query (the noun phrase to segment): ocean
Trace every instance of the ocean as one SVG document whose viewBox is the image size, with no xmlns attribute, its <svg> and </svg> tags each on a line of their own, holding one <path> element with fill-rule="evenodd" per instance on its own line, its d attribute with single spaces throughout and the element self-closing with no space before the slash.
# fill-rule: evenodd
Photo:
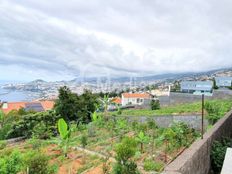
<svg viewBox="0 0 232 174">
<path fill-rule="evenodd" d="M 31 92 L 21 91 L 5 90 L 1 88 L 0 89 L 0 101 L 13 102 L 26 101 L 30 101 L 34 99 L 34 97 Z"/>
</svg>

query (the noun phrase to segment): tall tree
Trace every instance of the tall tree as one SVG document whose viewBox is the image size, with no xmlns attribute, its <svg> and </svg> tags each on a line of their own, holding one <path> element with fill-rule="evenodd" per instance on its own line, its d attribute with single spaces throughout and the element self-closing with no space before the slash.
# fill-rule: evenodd
<svg viewBox="0 0 232 174">
<path fill-rule="evenodd" d="M 97 97 L 89 91 L 87 90 L 85 90 L 83 94 L 78 96 L 77 94 L 71 92 L 71 91 L 68 87 L 64 86 L 59 89 L 59 94 L 58 99 L 55 104 L 55 109 L 56 113 L 61 115 L 65 120 L 70 121 L 84 122 L 85 123 L 91 121 L 91 113 L 93 113 L 94 112 L 96 108 L 95 108 L 97 101 Z"/>
</svg>

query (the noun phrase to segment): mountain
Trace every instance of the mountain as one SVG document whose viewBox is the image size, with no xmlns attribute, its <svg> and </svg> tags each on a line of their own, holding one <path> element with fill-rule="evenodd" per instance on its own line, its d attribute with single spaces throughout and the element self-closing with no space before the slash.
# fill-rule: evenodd
<svg viewBox="0 0 232 174">
<path fill-rule="evenodd" d="M 140 82 L 147 81 L 145 82 L 154 81 L 161 80 L 159 81 L 170 80 L 179 80 L 189 78 L 194 79 L 198 79 L 202 77 L 206 77 L 211 78 L 217 76 L 232 76 L 232 67 L 230 68 L 219 69 L 202 72 L 196 72 L 178 73 L 174 73 L 162 74 L 154 75 L 139 77 L 121 77 L 108 79 L 107 77 L 103 77 L 99 78 L 95 77 L 87 78 L 84 79 L 76 78 L 69 82 L 81 83 L 79 82 L 96 83 L 100 80 L 100 82 L 104 83 L 110 80 L 112 83 L 115 82 L 121 83 L 134 81 L 136 82 Z"/>
</svg>

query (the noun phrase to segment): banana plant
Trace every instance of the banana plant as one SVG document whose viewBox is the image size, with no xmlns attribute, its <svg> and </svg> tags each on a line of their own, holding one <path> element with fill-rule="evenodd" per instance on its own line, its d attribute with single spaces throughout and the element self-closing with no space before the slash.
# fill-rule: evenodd
<svg viewBox="0 0 232 174">
<path fill-rule="evenodd" d="M 110 99 L 109 100 L 109 95 L 104 95 L 104 98 L 102 99 L 100 99 L 100 101 L 104 109 L 104 115 L 106 119 L 107 116 L 108 106 L 112 103 Z"/>
<path fill-rule="evenodd" d="M 63 118 L 62 118 L 58 120 L 58 130 L 60 135 L 61 141 L 60 146 L 61 146 L 65 157 L 67 157 L 67 153 L 69 148 L 70 142 L 70 140 L 72 129 L 68 129 L 68 125 L 67 124 Z"/>
<path fill-rule="evenodd" d="M 149 141 L 149 137 L 144 134 L 144 132 L 140 131 L 140 132 L 136 138 L 136 139 L 140 144 L 141 153 L 143 153 L 144 149 L 143 151 L 144 147 L 143 149 L 144 144 L 148 143 Z"/>
</svg>

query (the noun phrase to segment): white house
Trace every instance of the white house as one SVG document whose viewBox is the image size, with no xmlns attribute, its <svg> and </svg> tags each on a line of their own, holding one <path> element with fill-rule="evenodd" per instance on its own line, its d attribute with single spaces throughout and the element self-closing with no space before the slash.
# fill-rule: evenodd
<svg viewBox="0 0 232 174">
<path fill-rule="evenodd" d="M 122 96 L 121 100 L 122 106 L 131 105 L 144 105 L 149 104 L 152 99 L 152 96 L 150 94 L 146 93 L 123 93 Z"/>
</svg>

